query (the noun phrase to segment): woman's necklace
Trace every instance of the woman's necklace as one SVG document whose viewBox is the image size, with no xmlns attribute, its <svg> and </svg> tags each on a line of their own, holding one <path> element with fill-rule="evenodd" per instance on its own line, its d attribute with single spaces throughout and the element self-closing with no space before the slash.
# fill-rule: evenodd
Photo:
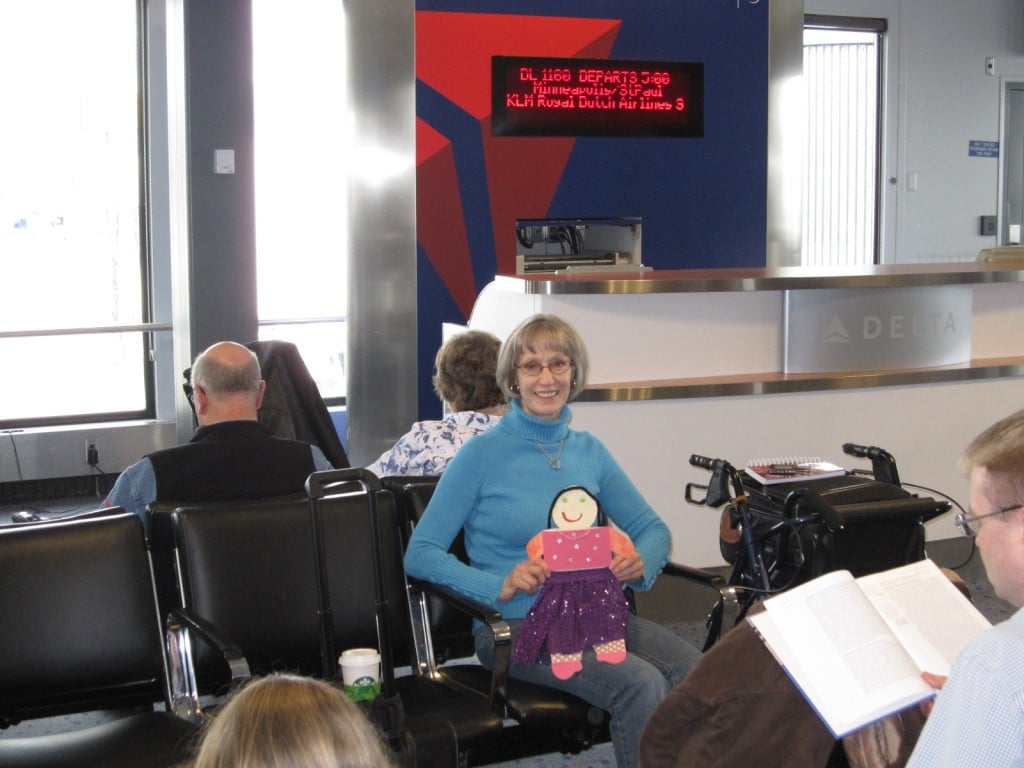
<svg viewBox="0 0 1024 768">
<path fill-rule="evenodd" d="M 552 456 L 539 441 L 534 440 L 534 442 L 548 460 L 552 469 L 556 470 L 560 470 L 561 466 L 560 460 L 565 444 L 565 440 L 563 437 L 559 442 L 559 447 L 556 455 Z"/>
</svg>

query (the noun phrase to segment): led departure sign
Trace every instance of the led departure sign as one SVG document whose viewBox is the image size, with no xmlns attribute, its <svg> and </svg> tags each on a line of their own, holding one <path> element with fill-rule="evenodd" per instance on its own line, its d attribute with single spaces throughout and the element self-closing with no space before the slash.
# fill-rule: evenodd
<svg viewBox="0 0 1024 768">
<path fill-rule="evenodd" d="M 493 56 L 492 61 L 492 133 L 497 136 L 639 136 L 702 137 L 704 132 L 703 107 L 704 63 L 655 61 Z"/>
</svg>

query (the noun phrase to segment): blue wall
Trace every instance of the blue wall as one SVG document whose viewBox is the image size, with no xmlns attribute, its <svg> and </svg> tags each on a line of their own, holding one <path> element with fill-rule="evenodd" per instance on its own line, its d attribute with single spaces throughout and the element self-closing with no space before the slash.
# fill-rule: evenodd
<svg viewBox="0 0 1024 768">
<path fill-rule="evenodd" d="M 765 264 L 766 217 L 768 52 L 768 0 L 495 0 L 487 3 L 447 0 L 417 0 L 417 154 L 420 411 L 426 416 L 441 412 L 430 386 L 430 366 L 439 343 L 441 322 L 466 322 L 475 294 L 497 274 L 513 272 L 514 224 L 516 218 L 638 216 L 643 220 L 643 263 L 657 269 L 757 266 Z M 581 137 L 575 139 L 490 137 L 490 57 L 494 55 L 697 61 L 705 63 L 704 132 L 703 138 Z"/>
</svg>

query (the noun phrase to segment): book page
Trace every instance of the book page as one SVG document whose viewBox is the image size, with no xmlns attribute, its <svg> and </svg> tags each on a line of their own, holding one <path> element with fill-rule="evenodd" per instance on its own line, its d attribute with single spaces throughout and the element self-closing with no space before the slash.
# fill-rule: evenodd
<svg viewBox="0 0 1024 768">
<path fill-rule="evenodd" d="M 908 565 L 859 578 L 858 583 L 915 661 L 919 669 L 947 676 L 952 662 L 966 644 L 991 624 L 931 560 L 923 560 Z"/>
<path fill-rule="evenodd" d="M 841 736 L 882 717 L 933 695 L 933 691 L 921 680 L 917 665 L 890 630 L 887 624 L 848 572 L 837 570 L 765 601 L 766 612 L 748 619 L 834 734 Z"/>
</svg>

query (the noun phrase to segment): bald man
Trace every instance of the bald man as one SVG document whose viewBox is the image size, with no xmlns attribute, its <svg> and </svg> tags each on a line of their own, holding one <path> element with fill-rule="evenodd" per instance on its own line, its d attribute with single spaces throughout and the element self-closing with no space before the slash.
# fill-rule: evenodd
<svg viewBox="0 0 1024 768">
<path fill-rule="evenodd" d="M 197 357 L 192 367 L 193 401 L 198 427 L 189 443 L 153 452 L 123 471 L 104 502 L 104 506 L 118 506 L 137 514 L 148 524 L 145 513 L 147 505 L 154 501 L 221 501 L 270 497 L 303 491 L 307 477 L 313 472 L 333 468 L 319 447 L 302 442 L 274 437 L 257 419 L 265 388 L 256 355 L 245 346 L 232 342 L 221 342 L 211 346 Z"/>
</svg>

